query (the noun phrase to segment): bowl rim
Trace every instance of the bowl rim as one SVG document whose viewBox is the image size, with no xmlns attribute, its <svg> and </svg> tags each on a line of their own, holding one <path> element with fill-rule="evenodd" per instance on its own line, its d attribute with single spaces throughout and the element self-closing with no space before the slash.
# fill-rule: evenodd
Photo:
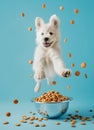
<svg viewBox="0 0 94 130">
<path fill-rule="evenodd" d="M 55 104 L 68 102 L 72 101 L 74 99 L 71 97 L 69 97 L 69 99 L 64 101 L 56 102 L 38 102 L 33 100 L 36 98 L 31 99 L 32 104 L 33 103 L 44 104 Z"/>
</svg>

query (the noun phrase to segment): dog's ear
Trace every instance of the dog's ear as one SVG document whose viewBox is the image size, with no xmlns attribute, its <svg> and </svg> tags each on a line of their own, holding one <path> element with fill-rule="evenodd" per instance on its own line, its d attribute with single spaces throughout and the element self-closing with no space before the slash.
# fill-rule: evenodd
<svg viewBox="0 0 94 130">
<path fill-rule="evenodd" d="M 52 15 L 50 18 L 50 24 L 57 28 L 59 27 L 59 23 L 60 23 L 59 19 L 56 15 Z"/>
<path fill-rule="evenodd" d="M 35 25 L 38 30 L 44 23 L 43 19 L 39 18 L 41 17 L 36 17 L 35 21 Z"/>
</svg>

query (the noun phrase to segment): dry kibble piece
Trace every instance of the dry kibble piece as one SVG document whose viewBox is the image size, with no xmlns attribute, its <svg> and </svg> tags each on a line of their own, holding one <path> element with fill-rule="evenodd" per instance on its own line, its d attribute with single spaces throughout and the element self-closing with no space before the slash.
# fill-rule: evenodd
<svg viewBox="0 0 94 130">
<path fill-rule="evenodd" d="M 32 64 L 33 62 L 33 60 L 29 60 L 29 64 Z"/>
<path fill-rule="evenodd" d="M 70 90 L 70 85 L 69 86 L 68 84 L 67 89 Z"/>
<path fill-rule="evenodd" d="M 81 121 L 81 125 L 85 125 L 87 124 L 83 121 L 82 123 Z"/>
<path fill-rule="evenodd" d="M 56 125 L 60 125 L 60 122 L 55 122 Z"/>
<path fill-rule="evenodd" d="M 8 123 L 10 122 L 6 121 L 2 123 L 5 125 L 10 124 Z"/>
<path fill-rule="evenodd" d="M 49 118 L 44 118 L 42 119 L 47 121 L 48 119 Z"/>
<path fill-rule="evenodd" d="M 28 122 L 26 120 L 22 120 L 19 122 L 26 123 Z"/>
<path fill-rule="evenodd" d="M 39 124 L 36 124 L 33 126 L 38 127 L 39 127 Z"/>
<path fill-rule="evenodd" d="M 75 122 L 77 121 L 73 119 L 70 123 L 73 124 L 77 123 Z"/>
<path fill-rule="evenodd" d="M 32 31 L 32 28 L 30 27 L 28 27 L 28 31 Z"/>
<path fill-rule="evenodd" d="M 22 118 L 25 120 L 27 120 L 31 118 L 27 116 Z"/>
<path fill-rule="evenodd" d="M 71 66 L 74 67 L 75 65 L 73 62 Z"/>
<path fill-rule="evenodd" d="M 46 125 L 44 123 L 39 125 L 42 127 L 45 127 Z"/>
<path fill-rule="evenodd" d="M 70 53 L 68 53 L 68 57 L 71 58 L 72 56 L 72 54 Z"/>
<path fill-rule="evenodd" d="M 16 104 L 18 104 L 19 100 L 18 102 L 18 99 L 14 99 L 13 103 Z"/>
<path fill-rule="evenodd" d="M 81 64 L 81 68 L 86 68 L 87 65 L 86 62 L 82 62 Z"/>
<path fill-rule="evenodd" d="M 23 18 L 25 16 L 24 12 L 22 12 L 21 15 Z"/>
<path fill-rule="evenodd" d="M 74 9 L 74 13 L 78 14 L 79 12 L 79 10 L 78 9 Z"/>
<path fill-rule="evenodd" d="M 10 117 L 11 115 L 10 111 L 9 113 L 8 111 L 6 114 L 7 117 Z"/>
<path fill-rule="evenodd" d="M 56 85 L 56 81 L 53 81 L 52 84 L 55 85 Z"/>
<path fill-rule="evenodd" d="M 29 124 L 34 124 L 34 122 L 32 121 L 30 121 Z"/>
<path fill-rule="evenodd" d="M 68 39 L 66 38 L 64 38 L 64 43 L 67 43 Z"/>
<path fill-rule="evenodd" d="M 70 20 L 70 24 L 75 24 L 75 21 L 74 20 Z"/>
<path fill-rule="evenodd" d="M 44 119 L 42 118 L 38 118 L 38 121 L 42 121 Z"/>
<path fill-rule="evenodd" d="M 16 123 L 15 126 L 21 126 L 21 124 L 20 123 Z"/>
<path fill-rule="evenodd" d="M 42 8 L 46 9 L 44 8 L 46 8 L 46 4 L 42 4 Z"/>
<path fill-rule="evenodd" d="M 35 120 L 35 116 L 33 116 L 29 119 L 31 120 Z"/>
<path fill-rule="evenodd" d="M 94 124 L 94 122 L 91 123 Z"/>
<path fill-rule="evenodd" d="M 77 70 L 75 73 L 76 76 L 79 76 L 80 74 L 79 70 L 78 72 Z"/>
<path fill-rule="evenodd" d="M 64 6 L 60 6 L 59 8 L 60 10 L 64 10 Z"/>
</svg>

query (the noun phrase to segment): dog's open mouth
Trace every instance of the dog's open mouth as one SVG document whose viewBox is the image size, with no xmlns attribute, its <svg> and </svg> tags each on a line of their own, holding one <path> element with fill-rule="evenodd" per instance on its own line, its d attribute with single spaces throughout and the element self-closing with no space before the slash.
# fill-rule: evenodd
<svg viewBox="0 0 94 130">
<path fill-rule="evenodd" d="M 52 46 L 50 45 L 54 42 L 46 42 L 42 44 L 45 46 L 43 47 L 47 47 Z"/>
</svg>

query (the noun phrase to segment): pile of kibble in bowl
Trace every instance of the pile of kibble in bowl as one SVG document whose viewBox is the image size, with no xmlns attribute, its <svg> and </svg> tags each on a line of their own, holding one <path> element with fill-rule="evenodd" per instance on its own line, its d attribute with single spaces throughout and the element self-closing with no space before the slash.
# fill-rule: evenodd
<svg viewBox="0 0 94 130">
<path fill-rule="evenodd" d="M 65 101 L 70 99 L 68 98 L 70 97 L 64 96 L 58 92 L 56 91 L 50 90 L 52 91 L 49 91 L 45 93 L 44 93 L 40 96 L 34 99 L 35 102 L 60 102 Z"/>
</svg>

